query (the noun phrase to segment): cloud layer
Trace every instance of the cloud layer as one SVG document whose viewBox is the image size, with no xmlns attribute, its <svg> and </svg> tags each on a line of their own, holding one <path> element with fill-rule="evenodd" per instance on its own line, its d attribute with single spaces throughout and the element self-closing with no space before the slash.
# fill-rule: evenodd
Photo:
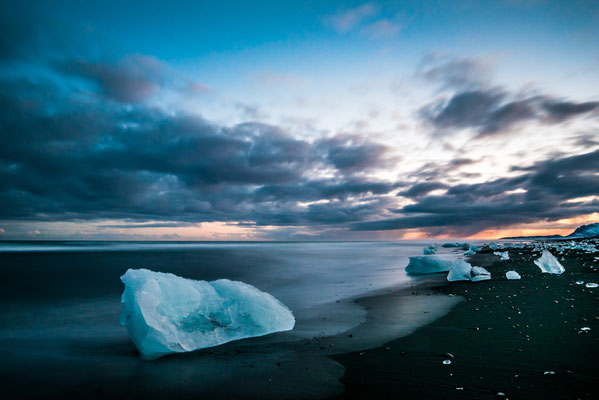
<svg viewBox="0 0 599 400">
<path fill-rule="evenodd" d="M 220 222 L 259 230 L 276 226 L 271 238 L 320 235 L 330 238 L 373 238 L 373 232 L 416 230 L 431 235 L 470 235 L 489 229 L 575 217 L 597 211 L 599 191 L 599 154 L 596 130 L 599 113 L 599 100 L 552 95 L 539 89 L 515 89 L 493 83 L 494 58 L 458 57 L 429 53 L 407 73 L 421 90 L 413 103 L 408 94 L 406 102 L 384 106 L 368 104 L 370 121 L 347 111 L 337 130 L 318 127 L 319 117 L 286 115 L 275 123 L 264 116 L 264 104 L 259 106 L 226 97 L 156 56 L 106 51 L 84 34 L 74 29 L 31 19 L 28 26 L 0 16 L 0 221 L 18 223 L 63 222 L 103 224 L 105 229 L 192 227 L 204 222 Z M 330 36 L 389 38 L 400 32 L 397 15 L 372 2 L 314 18 L 339 34 Z M 552 132 L 560 129 L 558 148 L 511 149 L 510 145 L 524 139 L 523 129 Z M 263 76 L 261 90 L 300 91 L 312 83 L 293 74 L 274 72 Z M 207 118 L 198 97 L 210 95 L 212 100 L 229 104 L 237 117 Z M 343 96 L 323 85 L 318 94 L 334 105 L 321 113 L 337 112 Z M 503 152 L 513 155 L 522 152 L 522 161 L 497 173 Z M 505 146 L 491 155 L 480 150 L 499 139 Z M 377 91 L 375 83 L 366 81 L 360 96 Z M 377 118 L 391 118 L 394 126 L 376 125 Z M 399 121 L 387 115 L 404 115 Z M 10 233 L 0 226 L 0 235 Z M 304 124 L 283 122 L 304 120 Z M 581 124 L 570 131 L 569 124 Z"/>
<path fill-rule="evenodd" d="M 394 189 L 392 183 L 364 177 L 366 172 L 389 166 L 394 160 L 387 157 L 385 146 L 362 138 L 345 135 L 310 142 L 293 137 L 279 127 L 261 123 L 244 123 L 229 127 L 216 125 L 199 117 L 185 114 L 166 114 L 161 110 L 143 107 L 129 110 L 100 103 L 80 104 L 61 100 L 64 111 L 60 113 L 48 112 L 36 98 L 49 89 L 23 83 L 22 87 L 6 84 L 0 87 L 0 124 L 3 134 L 3 145 L 0 151 L 1 219 L 84 220 L 103 218 L 138 220 L 163 219 L 193 221 L 253 221 L 265 225 L 328 224 L 363 220 L 377 212 L 383 200 L 377 197 Z M 355 206 L 353 200 L 369 196 L 366 205 Z M 333 177 L 319 177 L 318 171 L 329 170 Z M 298 202 L 320 202 L 329 202 L 298 207 Z M 15 91 L 23 97 L 17 98 L 12 95 Z M 99 95 L 104 97 L 104 90 L 99 88 Z"/>
<path fill-rule="evenodd" d="M 471 235 L 491 227 L 495 229 L 542 220 L 553 221 L 596 212 L 599 205 L 599 201 L 583 202 L 569 202 L 568 200 L 599 195 L 599 150 L 585 154 L 559 158 L 539 162 L 529 167 L 516 169 L 524 173 L 512 178 L 502 178 L 482 183 L 448 186 L 438 182 L 417 183 L 407 190 L 398 194 L 412 199 L 414 203 L 395 210 L 401 217 L 358 223 L 351 227 L 355 230 L 386 230 L 423 228 L 432 234 L 447 233 L 458 235 Z M 435 189 L 447 189 L 443 195 L 428 195 Z"/>
</svg>

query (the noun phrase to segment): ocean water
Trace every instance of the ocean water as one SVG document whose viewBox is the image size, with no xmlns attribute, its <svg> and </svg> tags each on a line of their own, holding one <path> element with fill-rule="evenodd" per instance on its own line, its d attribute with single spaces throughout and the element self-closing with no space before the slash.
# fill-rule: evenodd
<svg viewBox="0 0 599 400">
<path fill-rule="evenodd" d="M 422 254 L 422 248 L 431 242 L 403 242 L 68 242 L 0 242 L 0 378 L 4 389 L 13 394 L 29 382 L 37 383 L 24 389 L 34 394 L 63 393 L 114 397 L 118 393 L 128 398 L 143 398 L 147 390 L 155 398 L 163 389 L 165 398 L 175 391 L 180 397 L 219 392 L 223 380 L 234 379 L 238 382 L 235 390 L 228 388 L 230 397 L 237 396 L 247 383 L 259 398 L 265 393 L 274 394 L 274 398 L 292 398 L 291 393 L 316 398 L 338 392 L 339 366 L 312 353 L 303 352 L 298 344 L 316 338 L 332 337 L 364 326 L 367 310 L 352 300 L 416 284 L 404 271 L 409 256 Z M 225 348 L 240 352 L 242 347 L 244 355 L 231 358 L 231 351 L 220 352 L 220 356 L 172 356 L 151 363 L 140 361 L 124 327 L 119 326 L 120 298 L 123 286 L 119 278 L 128 268 L 146 268 L 200 280 L 229 279 L 243 281 L 275 296 L 292 310 L 298 323 L 293 331 L 242 341 Z M 287 360 L 299 370 L 293 374 L 293 383 L 279 376 L 279 392 L 267 380 L 264 388 L 258 385 L 271 370 L 274 358 Z M 287 385 L 298 385 L 300 381 L 306 387 L 318 387 L 323 390 L 289 392 Z M 383 343 L 356 342 L 356 346 L 369 347 Z M 323 369 L 319 375 L 312 372 L 319 368 Z"/>
</svg>

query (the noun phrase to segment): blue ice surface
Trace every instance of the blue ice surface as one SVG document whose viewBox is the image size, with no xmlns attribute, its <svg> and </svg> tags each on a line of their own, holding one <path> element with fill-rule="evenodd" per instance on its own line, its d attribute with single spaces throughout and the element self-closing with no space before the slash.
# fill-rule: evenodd
<svg viewBox="0 0 599 400">
<path fill-rule="evenodd" d="M 142 359 L 151 360 L 171 353 L 186 352 L 219 345 L 234 340 L 265 335 L 275 332 L 291 330 L 295 324 L 295 319 L 291 311 L 273 296 L 245 283 L 222 279 L 210 282 L 187 279 L 168 273 L 155 272 L 145 269 L 130 269 L 120 278 L 125 286 L 121 300 L 124 304 L 121 316 L 121 324 L 127 327 L 129 335 L 140 353 Z"/>
<path fill-rule="evenodd" d="M 553 255 L 549 250 L 545 249 L 542 254 L 542 256 L 533 262 L 540 268 L 543 273 L 556 274 L 561 274 L 566 271 L 563 266 Z"/>
<path fill-rule="evenodd" d="M 409 263 L 405 269 L 407 274 L 412 275 L 416 275 L 436 273 L 449 271 L 456 261 L 456 259 L 452 257 L 432 255 L 420 256 L 409 257 Z"/>
</svg>

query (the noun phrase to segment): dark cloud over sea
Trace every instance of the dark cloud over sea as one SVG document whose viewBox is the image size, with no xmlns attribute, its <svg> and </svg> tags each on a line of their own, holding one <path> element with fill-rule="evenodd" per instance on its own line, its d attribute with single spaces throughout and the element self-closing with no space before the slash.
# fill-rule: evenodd
<svg viewBox="0 0 599 400">
<path fill-rule="evenodd" d="M 50 221 L 91 222 L 124 221 L 104 228 L 177 227 L 215 221 L 254 227 L 273 226 L 304 229 L 345 231 L 352 236 L 360 232 L 414 229 L 431 234 L 474 234 L 483 230 L 539 221 L 552 221 L 597 212 L 598 200 L 582 201 L 578 198 L 599 196 L 599 151 L 593 148 L 573 154 L 555 152 L 513 167 L 505 177 L 493 177 L 484 182 L 468 183 L 468 179 L 482 176 L 475 166 L 483 159 L 472 154 L 463 154 L 448 141 L 454 155 L 450 160 L 423 160 L 419 167 L 405 162 L 413 149 L 399 148 L 364 128 L 359 131 L 319 132 L 315 134 L 298 134 L 298 127 L 261 121 L 259 109 L 235 101 L 235 107 L 245 109 L 243 122 L 222 123 L 182 107 L 161 104 L 157 99 L 174 95 L 203 96 L 213 90 L 185 76 L 155 56 L 135 54 L 107 55 L 105 42 L 86 45 L 94 31 L 49 23 L 33 17 L 21 25 L 4 13 L 0 27 L 0 220 L 15 222 Z M 533 123 L 540 129 L 586 119 L 596 119 L 599 114 L 599 101 L 579 101 L 538 92 L 518 92 L 491 83 L 493 62 L 483 59 L 425 55 L 412 78 L 433 85 L 435 99 L 417 108 L 413 118 L 421 122 L 419 142 L 432 143 L 464 130 L 470 132 L 473 141 L 518 134 L 517 127 Z M 571 136 L 578 146 L 597 146 L 596 133 L 591 129 Z M 336 22 L 339 31 L 355 17 L 350 15 Z M 447 179 L 449 172 L 460 172 L 462 180 Z"/>
</svg>

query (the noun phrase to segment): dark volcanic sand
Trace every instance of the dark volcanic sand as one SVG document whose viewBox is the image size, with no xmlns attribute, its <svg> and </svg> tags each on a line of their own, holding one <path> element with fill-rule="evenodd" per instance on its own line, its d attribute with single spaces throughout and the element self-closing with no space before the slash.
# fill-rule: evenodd
<svg viewBox="0 0 599 400">
<path fill-rule="evenodd" d="M 599 282 L 594 255 L 572 250 L 564 253 L 566 273 L 560 276 L 543 274 L 533 262 L 540 254 L 521 249 L 509 250 L 511 261 L 501 261 L 490 252 L 477 254 L 470 262 L 489 269 L 493 275 L 492 281 L 445 283 L 444 274 L 422 281 L 414 289 L 389 291 L 356 301 L 368 310 L 364 324 L 336 336 L 311 339 L 289 344 L 277 344 L 276 335 L 239 341 L 197 352 L 174 355 L 151 362 L 140 361 L 132 344 L 126 337 L 117 342 L 102 341 L 90 348 L 95 339 L 71 343 L 67 352 L 57 348 L 58 361 L 52 352 L 44 362 L 47 348 L 56 345 L 50 338 L 27 351 L 41 354 L 34 365 L 18 351 L 0 350 L 0 398 L 85 398 L 112 399 L 195 398 L 318 399 L 338 395 L 337 399 L 451 399 L 455 398 L 478 399 L 511 398 L 542 399 L 599 399 L 596 387 L 599 324 L 597 308 L 599 289 L 587 289 L 575 281 Z M 507 281 L 504 273 L 512 268 L 522 275 L 522 280 Z M 352 349 L 373 347 L 405 334 L 410 334 L 374 349 L 348 353 Z M 453 306 L 448 314 L 421 328 L 415 328 L 442 315 Z M 578 333 L 580 327 L 591 327 L 590 333 Z M 444 359 L 451 359 L 451 365 L 442 365 Z M 555 371 L 554 375 L 544 375 L 544 371 Z"/>
<path fill-rule="evenodd" d="M 337 355 L 332 357 L 346 367 L 346 373 L 341 379 L 347 390 L 337 398 L 344 399 L 354 398 L 435 399 L 492 399 L 496 398 L 599 399 L 599 341 L 599 314 L 598 310 L 599 288 L 589 289 L 574 282 L 579 281 L 599 283 L 598 262 L 594 260 L 595 255 L 577 251 L 566 251 L 562 263 L 567 271 L 561 275 L 543 274 L 532 261 L 540 255 L 524 249 L 509 249 L 510 261 L 501 261 L 490 253 L 480 253 L 472 258 L 471 264 L 486 267 L 492 274 L 493 280 L 478 282 L 453 282 L 435 289 L 441 292 L 465 297 L 465 301 L 459 304 L 447 315 L 407 336 L 370 351 Z M 520 273 L 522 280 L 506 280 L 505 272 L 513 269 Z M 591 327 L 591 332 L 579 333 L 580 327 Z M 441 362 L 449 358 L 452 363 L 446 366 Z"/>
</svg>

